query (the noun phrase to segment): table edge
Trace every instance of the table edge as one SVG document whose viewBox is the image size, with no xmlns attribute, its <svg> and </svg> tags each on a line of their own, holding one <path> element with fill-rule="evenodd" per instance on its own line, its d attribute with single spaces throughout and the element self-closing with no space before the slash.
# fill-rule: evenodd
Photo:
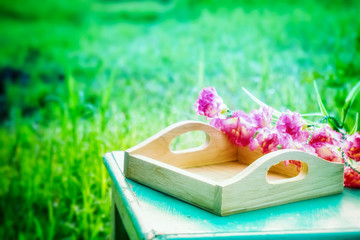
<svg viewBox="0 0 360 240">
<path fill-rule="evenodd" d="M 246 238 L 255 239 L 259 238 L 264 239 L 277 239 L 280 237 L 290 236 L 288 237 L 303 239 L 304 237 L 311 238 L 336 238 L 340 237 L 343 239 L 358 237 L 360 238 L 360 229 L 356 228 L 348 228 L 347 231 L 333 231 L 317 229 L 313 231 L 303 231 L 299 230 L 285 231 L 274 231 L 252 232 L 234 232 L 230 233 L 222 232 L 210 232 L 188 233 L 161 233 L 143 223 L 141 220 L 141 208 L 136 197 L 132 191 L 131 188 L 126 181 L 123 171 L 116 158 L 117 154 L 124 154 L 124 151 L 114 151 L 105 154 L 103 158 L 104 163 L 114 184 L 117 189 L 124 204 L 131 207 L 123 209 L 125 216 L 129 217 L 138 234 L 138 238 L 143 239 L 183 239 L 204 238 L 214 237 L 220 239 L 226 239 L 234 237 L 239 238 Z M 343 235 L 347 233 L 347 237 Z"/>
</svg>

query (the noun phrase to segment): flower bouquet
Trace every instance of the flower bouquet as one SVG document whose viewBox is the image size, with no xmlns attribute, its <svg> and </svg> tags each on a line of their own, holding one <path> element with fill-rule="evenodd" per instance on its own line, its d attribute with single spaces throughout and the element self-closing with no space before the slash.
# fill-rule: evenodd
<svg viewBox="0 0 360 240">
<path fill-rule="evenodd" d="M 360 81 L 350 92 L 345 102 L 343 109 L 341 123 L 333 117 L 329 115 L 321 99 L 315 82 L 314 85 L 321 112 L 321 114 L 301 114 L 287 110 L 284 112 L 280 112 L 268 106 L 255 97 L 245 89 L 243 89 L 250 98 L 260 105 L 260 108 L 247 113 L 241 110 L 232 111 L 226 106 L 221 98 L 213 87 L 207 87 L 202 89 L 194 106 L 197 114 L 204 116 L 209 120 L 211 125 L 227 135 L 230 141 L 234 144 L 241 147 L 248 146 L 252 152 L 258 148 L 264 154 L 276 151 L 280 149 L 297 149 L 320 157 L 328 161 L 344 163 L 344 186 L 354 188 L 360 188 L 360 135 L 357 131 L 358 121 L 358 113 L 356 116 L 356 121 L 353 129 L 349 132 L 345 132 L 344 125 L 348 111 L 360 89 Z M 293 164 L 299 168 L 301 167 L 301 161 L 285 160 L 285 165 Z M 307 119 L 308 116 L 321 116 L 317 122 L 313 122 Z"/>
</svg>

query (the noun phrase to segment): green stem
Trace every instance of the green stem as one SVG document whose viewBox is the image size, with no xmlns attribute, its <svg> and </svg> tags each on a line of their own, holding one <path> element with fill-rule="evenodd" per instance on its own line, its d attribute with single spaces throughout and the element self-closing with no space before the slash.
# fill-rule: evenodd
<svg viewBox="0 0 360 240">
<path fill-rule="evenodd" d="M 358 174 L 360 175 L 360 171 L 356 169 L 346 157 L 344 152 L 343 152 L 341 148 L 341 151 L 342 157 L 345 163 L 346 164 L 344 165 L 349 167 Z"/>
</svg>

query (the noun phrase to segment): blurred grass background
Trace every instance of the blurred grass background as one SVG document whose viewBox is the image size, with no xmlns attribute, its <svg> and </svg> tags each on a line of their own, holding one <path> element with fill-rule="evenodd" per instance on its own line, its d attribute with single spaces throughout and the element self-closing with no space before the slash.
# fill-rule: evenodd
<svg viewBox="0 0 360 240">
<path fill-rule="evenodd" d="M 110 227 L 110 212 L 109 178 L 102 164 L 102 154 L 114 150 L 123 150 L 136 144 L 172 123 L 182 120 L 205 120 L 194 115 L 193 104 L 199 91 L 206 86 L 215 86 L 227 105 L 234 109 L 249 110 L 257 106 L 240 90 L 244 86 L 257 97 L 279 110 L 291 109 L 301 113 L 318 112 L 312 81 L 317 81 L 325 104 L 335 116 L 339 116 L 347 93 L 360 79 L 360 1 L 278 1 L 256 0 L 250 1 L 208 0 L 118 1 L 112 0 L 46 0 L 41 2 L 33 0 L 1 0 L 0 6 L 0 239 L 109 239 Z M 351 129 L 355 114 L 360 108 L 360 102 L 356 99 L 346 126 Z"/>
</svg>

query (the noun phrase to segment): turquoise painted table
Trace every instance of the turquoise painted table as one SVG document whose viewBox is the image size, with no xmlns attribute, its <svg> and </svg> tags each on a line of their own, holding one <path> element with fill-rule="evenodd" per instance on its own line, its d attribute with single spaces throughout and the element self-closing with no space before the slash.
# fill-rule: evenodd
<svg viewBox="0 0 360 240">
<path fill-rule="evenodd" d="M 360 190 L 347 189 L 341 194 L 304 201 L 223 217 L 217 216 L 152 189 L 125 178 L 123 174 L 123 152 L 118 151 L 109 153 L 104 156 L 104 163 L 112 179 L 112 239 L 207 239 L 211 238 L 220 239 L 360 239 Z"/>
</svg>

